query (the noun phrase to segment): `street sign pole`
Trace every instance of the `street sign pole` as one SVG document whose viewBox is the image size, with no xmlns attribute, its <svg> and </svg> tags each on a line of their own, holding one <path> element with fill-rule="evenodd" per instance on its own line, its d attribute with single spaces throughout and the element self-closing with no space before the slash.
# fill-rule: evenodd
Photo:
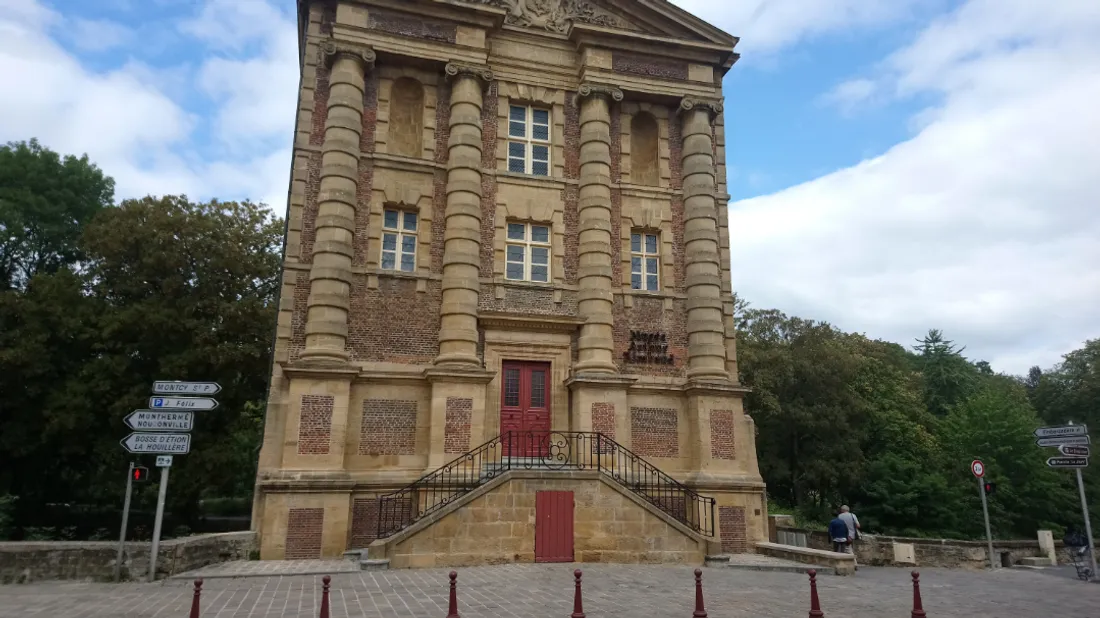
<svg viewBox="0 0 1100 618">
<path fill-rule="evenodd" d="M 1084 519 L 1089 548 L 1089 552 L 1091 563 L 1091 571 L 1093 579 L 1097 578 L 1097 565 L 1095 553 L 1093 536 L 1087 502 L 1086 499 L 1082 473 L 1080 467 L 1075 470 Z"/>
<path fill-rule="evenodd" d="M 124 553 L 124 548 L 127 532 L 128 518 L 131 502 L 134 464 L 131 460 L 129 464 L 122 517 L 120 536 L 115 565 L 114 570 L 114 578 L 115 582 L 119 582 L 121 577 L 121 569 Z"/>
<path fill-rule="evenodd" d="M 161 476 L 156 510 L 151 552 L 149 578 L 149 582 L 155 582 L 156 578 L 156 566 L 159 549 L 166 495 L 170 467 L 161 467 Z"/>
<path fill-rule="evenodd" d="M 991 569 L 996 569 L 989 516 L 988 512 L 987 501 L 984 489 L 984 483 L 980 476 L 977 480 L 978 489 L 982 504 L 985 527 L 987 536 L 988 550 Z"/>
</svg>

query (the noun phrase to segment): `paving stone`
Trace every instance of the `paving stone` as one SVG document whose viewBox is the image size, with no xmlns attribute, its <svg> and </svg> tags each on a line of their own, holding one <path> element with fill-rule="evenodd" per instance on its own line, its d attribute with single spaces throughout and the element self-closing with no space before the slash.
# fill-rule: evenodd
<svg viewBox="0 0 1100 618">
<path fill-rule="evenodd" d="M 459 569 L 459 611 L 464 618 L 567 618 L 572 611 L 572 570 L 579 567 L 584 571 L 584 610 L 590 618 L 688 618 L 694 606 L 692 567 L 625 565 L 526 564 Z M 924 607 L 932 618 L 1047 618 L 1051 616 L 1095 616 L 1100 603 L 1100 587 L 1031 570 L 1005 569 L 987 573 L 925 568 L 922 572 Z M 187 615 L 192 589 L 189 580 L 169 580 L 152 584 L 46 583 L 0 587 L 0 618 L 48 617 L 53 618 L 181 618 Z M 332 618 L 443 618 L 447 611 L 447 569 L 367 571 L 333 574 Z M 321 592 L 321 576 L 269 576 L 209 579 L 204 585 L 202 618 L 316 618 Z M 769 573 L 709 567 L 704 570 L 704 592 L 708 614 L 713 618 L 793 618 L 806 615 L 809 607 L 808 583 L 805 574 Z M 908 616 L 911 606 L 911 581 L 907 569 L 862 567 L 854 577 L 819 577 L 819 592 L 826 617 L 875 618 Z"/>
<path fill-rule="evenodd" d="M 271 577 L 276 576 L 317 575 L 357 572 L 361 569 L 358 561 L 334 560 L 287 560 L 283 561 L 235 561 L 212 565 L 191 571 L 174 575 L 171 579 L 181 579 L 192 580 L 199 578 Z"/>
</svg>

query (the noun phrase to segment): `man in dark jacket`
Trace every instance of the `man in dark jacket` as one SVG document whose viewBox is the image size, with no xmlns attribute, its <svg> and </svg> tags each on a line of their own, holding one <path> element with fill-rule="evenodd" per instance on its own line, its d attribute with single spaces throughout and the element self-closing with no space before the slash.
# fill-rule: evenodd
<svg viewBox="0 0 1100 618">
<path fill-rule="evenodd" d="M 828 534 L 833 543 L 834 551 L 840 553 L 847 553 L 850 540 L 848 527 L 845 521 L 839 517 L 839 512 L 830 523 L 828 527 Z"/>
</svg>

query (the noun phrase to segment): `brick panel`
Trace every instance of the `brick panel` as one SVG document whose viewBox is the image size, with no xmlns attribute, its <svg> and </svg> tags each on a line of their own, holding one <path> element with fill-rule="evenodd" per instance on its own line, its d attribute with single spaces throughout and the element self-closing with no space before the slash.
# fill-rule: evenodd
<svg viewBox="0 0 1100 618">
<path fill-rule="evenodd" d="M 441 282 L 428 280 L 426 293 L 416 292 L 417 280 L 380 275 L 378 289 L 367 289 L 367 275 L 355 275 L 352 286 L 348 344 L 353 360 L 410 364 L 428 364 L 438 355 L 438 333 L 440 326 Z M 399 323 L 390 320 L 400 316 Z"/>
<path fill-rule="evenodd" d="M 497 186 L 495 174 L 482 174 L 481 221 L 481 277 L 492 277 L 495 250 L 494 243 L 496 231 L 496 202 Z M 498 126 L 498 86 L 496 81 L 487 88 L 482 113 L 482 152 L 483 158 L 482 163 L 483 169 L 495 170 Z"/>
<path fill-rule="evenodd" d="M 566 284 L 577 285 L 578 263 L 579 215 L 578 211 L 579 187 L 575 184 L 570 184 L 563 189 L 562 198 L 564 206 L 563 223 L 565 230 L 565 254 L 563 258 L 563 277 Z M 579 109 L 574 97 L 574 93 L 567 93 L 564 117 L 564 172 L 566 180 L 579 180 L 579 160 L 580 136 Z"/>
<path fill-rule="evenodd" d="M 614 404 L 603 402 L 596 402 L 591 405 L 592 431 L 603 434 L 612 440 L 616 439 L 616 427 L 615 408 Z M 601 445 L 600 452 L 605 453 L 612 452 L 612 447 L 609 443 L 605 445 Z"/>
<path fill-rule="evenodd" d="M 334 403 L 334 397 L 327 395 L 303 395 L 302 399 L 299 423 L 298 454 L 305 455 L 324 455 L 329 453 L 331 438 L 331 428 Z"/>
<path fill-rule="evenodd" d="M 321 554 L 324 523 L 324 508 L 293 508 L 289 510 L 287 532 L 285 547 L 285 559 L 292 560 L 321 559 Z"/>
<path fill-rule="evenodd" d="M 679 456 L 678 441 L 678 422 L 677 413 L 674 409 L 639 407 L 631 407 L 631 438 L 632 450 L 643 457 L 660 457 L 673 458 Z"/>
<path fill-rule="evenodd" d="M 293 298 L 293 304 L 291 324 L 291 335 L 289 347 L 289 357 L 292 362 L 298 359 L 305 346 L 305 328 L 307 319 L 309 288 L 309 272 L 299 271 L 296 277 Z"/>
<path fill-rule="evenodd" d="M 432 230 L 430 270 L 433 274 L 442 274 L 443 262 L 445 230 L 447 171 L 443 170 L 436 170 L 433 181 Z M 436 126 L 435 135 L 435 163 L 446 164 L 449 156 L 450 82 L 442 79 L 437 88 Z"/>
<path fill-rule="evenodd" d="M 367 548 L 377 537 L 378 530 L 379 504 L 378 498 L 357 498 L 353 500 L 351 528 L 347 546 L 348 550 Z"/>
<path fill-rule="evenodd" d="M 457 26 L 426 19 L 416 16 L 379 10 L 372 7 L 369 13 L 368 28 L 397 35 L 455 44 L 457 33 Z"/>
<path fill-rule="evenodd" d="M 365 266 L 369 254 L 369 232 L 368 228 L 372 193 L 374 169 L 373 161 L 368 159 L 360 159 L 357 189 L 357 206 L 354 218 L 355 227 L 353 241 L 353 266 Z M 365 153 L 373 153 L 375 149 L 375 139 L 378 99 L 378 73 L 371 71 L 366 74 L 363 102 L 362 128 L 360 146 L 360 150 Z"/>
<path fill-rule="evenodd" d="M 617 186 L 621 181 L 622 136 L 621 131 L 621 109 L 620 105 L 614 105 L 611 110 L 610 119 L 610 128 L 611 142 L 610 146 L 611 160 L 611 175 L 613 186 L 611 190 L 611 210 L 612 232 L 611 252 L 612 282 L 613 287 L 619 287 L 623 279 L 622 266 L 622 244 L 620 236 L 623 217 L 633 213 L 624 213 L 622 207 L 622 191 Z"/>
<path fill-rule="evenodd" d="M 364 400 L 358 454 L 363 455 L 415 455 L 417 402 L 397 400 Z"/>
<path fill-rule="evenodd" d="M 319 147 L 323 145 L 327 115 L 327 107 L 330 89 L 329 80 L 329 73 L 323 53 L 319 51 L 320 57 L 320 62 L 316 69 L 316 82 L 314 92 L 314 107 L 312 115 L 312 122 L 309 141 L 310 145 Z"/>
<path fill-rule="evenodd" d="M 616 298 L 613 305 L 613 336 L 615 361 L 624 373 L 658 376 L 679 377 L 684 375 L 688 360 L 688 340 L 686 320 L 686 301 L 678 299 L 672 301 L 672 310 L 668 311 L 664 310 L 664 299 L 636 295 L 633 299 L 633 307 L 627 308 L 620 297 Z M 625 363 L 623 355 L 629 348 L 631 330 L 665 333 L 669 352 L 673 357 L 673 364 L 635 363 Z"/>
<path fill-rule="evenodd" d="M 710 417 L 711 441 L 711 455 L 713 459 L 735 460 L 734 428 L 734 415 L 732 410 L 712 410 Z"/>
<path fill-rule="evenodd" d="M 673 196 L 671 206 L 673 236 L 674 282 L 674 291 L 684 294 L 685 288 L 684 225 L 684 206 L 682 196 Z M 668 124 L 669 134 L 670 162 L 670 185 L 673 190 L 682 190 L 683 179 L 682 162 L 683 138 L 679 115 L 673 114 Z"/>
<path fill-rule="evenodd" d="M 689 76 L 689 71 L 687 63 L 674 61 L 643 55 L 614 52 L 612 61 L 613 71 L 651 77 L 675 80 L 687 80 Z"/>
<path fill-rule="evenodd" d="M 722 551 L 726 553 L 747 553 L 749 549 L 748 545 L 746 524 L 744 507 L 732 506 L 721 506 L 718 508 L 720 523 L 719 528 Z"/>
<path fill-rule="evenodd" d="M 469 398 L 460 398 L 448 397 L 446 403 L 445 438 L 445 454 L 462 454 L 470 450 L 471 420 L 473 400 Z"/>
<path fill-rule="evenodd" d="M 305 200 L 302 217 L 301 246 L 299 261 L 305 264 L 312 264 L 312 251 L 316 236 L 316 221 L 319 209 L 318 199 L 322 158 L 321 153 L 310 153 L 307 165 L 307 175 L 305 191 Z"/>
<path fill-rule="evenodd" d="M 561 290 L 561 303 L 554 302 L 554 291 L 549 289 L 504 285 L 504 299 L 496 299 L 496 284 L 482 284 L 479 297 L 479 311 L 504 311 L 535 315 L 576 317 L 578 301 L 576 291 Z"/>
</svg>

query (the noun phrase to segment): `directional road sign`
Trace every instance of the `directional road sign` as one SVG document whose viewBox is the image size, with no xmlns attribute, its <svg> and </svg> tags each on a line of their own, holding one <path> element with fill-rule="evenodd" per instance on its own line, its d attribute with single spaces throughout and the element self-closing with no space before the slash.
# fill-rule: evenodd
<svg viewBox="0 0 1100 618">
<path fill-rule="evenodd" d="M 173 460 L 173 456 L 169 455 L 162 455 L 156 457 L 156 466 L 159 468 L 171 467 Z"/>
<path fill-rule="evenodd" d="M 1082 446 L 1086 446 L 1091 444 L 1090 436 L 1083 436 L 1051 437 L 1037 439 L 1036 444 L 1041 447 L 1059 447 L 1063 445 Z"/>
<path fill-rule="evenodd" d="M 188 454 L 190 449 L 190 434 L 146 433 L 132 433 L 121 441 L 122 446 L 132 453 L 161 454 Z"/>
<path fill-rule="evenodd" d="M 1084 468 L 1088 467 L 1088 457 L 1052 457 L 1047 460 L 1047 466 L 1054 468 Z"/>
<path fill-rule="evenodd" d="M 1063 456 L 1078 457 L 1088 457 L 1090 454 L 1090 448 L 1086 446 L 1075 446 L 1063 445 L 1059 447 L 1059 451 Z"/>
<path fill-rule="evenodd" d="M 214 398 L 200 397 L 151 397 L 149 400 L 149 407 L 156 409 L 178 409 L 201 410 L 212 410 L 218 407 L 218 403 Z"/>
<path fill-rule="evenodd" d="M 1089 433 L 1086 425 L 1066 425 L 1064 426 L 1055 426 L 1039 428 L 1034 431 L 1034 436 L 1038 438 L 1047 438 L 1069 436 L 1085 436 Z"/>
<path fill-rule="evenodd" d="M 129 428 L 140 431 L 176 431 L 187 432 L 193 430 L 194 413 L 189 411 L 136 410 L 123 419 Z"/>
<path fill-rule="evenodd" d="M 214 395 L 221 391 L 221 387 L 217 383 L 211 382 L 186 382 L 164 381 L 155 381 L 153 387 L 153 393 L 159 395 Z"/>
<path fill-rule="evenodd" d="M 985 472 L 984 465 L 980 460 L 974 460 L 971 465 L 971 470 L 975 477 L 979 478 L 983 477 Z"/>
</svg>

